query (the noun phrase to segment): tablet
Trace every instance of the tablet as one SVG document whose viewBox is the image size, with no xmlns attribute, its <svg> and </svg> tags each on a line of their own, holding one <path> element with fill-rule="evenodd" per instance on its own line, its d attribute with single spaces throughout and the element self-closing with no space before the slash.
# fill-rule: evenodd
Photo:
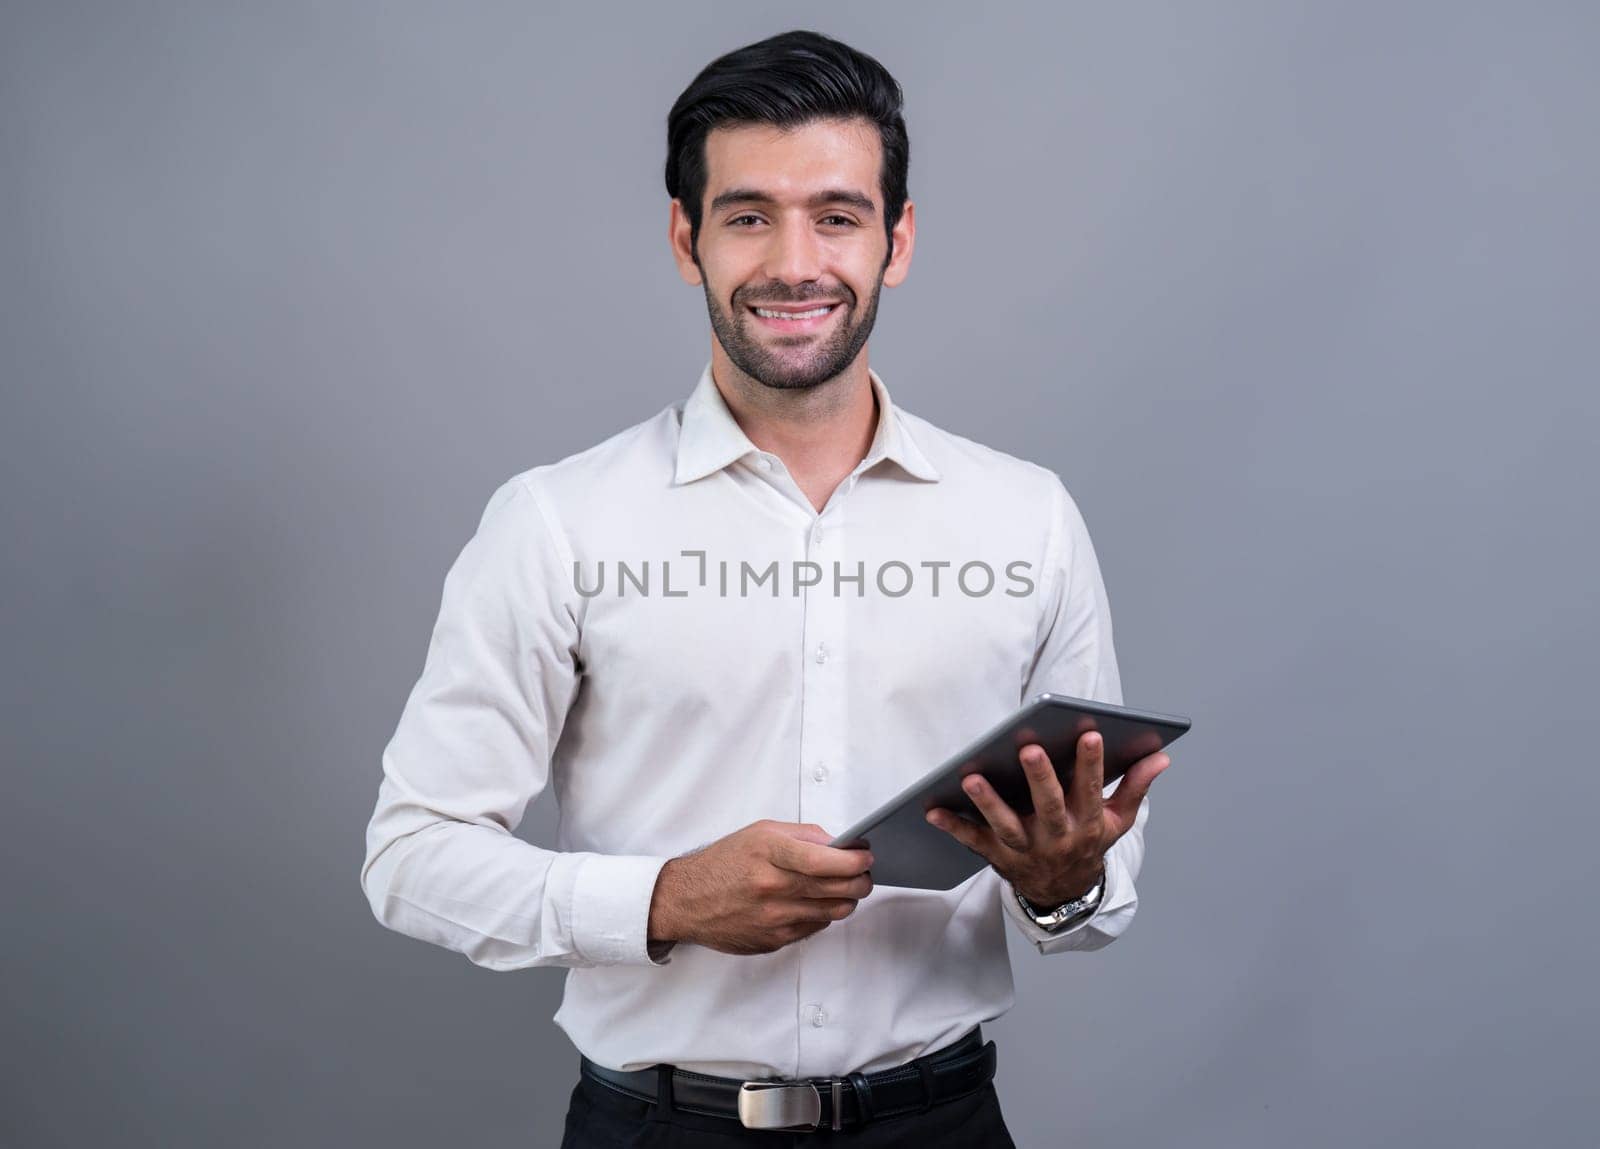
<svg viewBox="0 0 1600 1149">
<path fill-rule="evenodd" d="M 1047 751 L 1064 791 L 1070 788 L 1079 736 L 1098 729 L 1104 742 L 1104 784 L 1118 780 L 1135 762 L 1166 747 L 1191 727 L 1187 718 L 1042 692 L 951 758 L 830 842 L 836 848 L 870 848 L 874 856 L 873 883 L 945 891 L 959 885 L 990 863 L 924 818 L 927 810 L 940 806 L 980 825 L 988 825 L 981 811 L 961 788 L 962 779 L 979 771 L 999 795 L 1018 814 L 1033 813 L 1032 795 L 1019 757 L 1022 747 L 1036 742 Z"/>
</svg>

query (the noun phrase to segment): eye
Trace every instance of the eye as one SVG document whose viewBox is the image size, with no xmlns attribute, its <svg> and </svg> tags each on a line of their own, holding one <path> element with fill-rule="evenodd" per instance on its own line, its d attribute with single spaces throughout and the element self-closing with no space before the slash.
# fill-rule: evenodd
<svg viewBox="0 0 1600 1149">
<path fill-rule="evenodd" d="M 733 218 L 728 221 L 730 225 L 739 225 L 741 220 L 759 220 L 759 216 L 747 213 Z"/>
<path fill-rule="evenodd" d="M 844 226 L 851 227 L 856 226 L 855 221 L 845 216 L 835 214 L 824 218 L 827 220 L 839 220 Z"/>
</svg>

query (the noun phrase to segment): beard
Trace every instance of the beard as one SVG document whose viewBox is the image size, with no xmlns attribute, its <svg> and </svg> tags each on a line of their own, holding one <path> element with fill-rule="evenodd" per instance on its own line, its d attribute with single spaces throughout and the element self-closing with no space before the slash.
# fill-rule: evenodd
<svg viewBox="0 0 1600 1149">
<path fill-rule="evenodd" d="M 750 311 L 744 299 L 757 292 L 742 289 L 734 293 L 732 315 L 722 308 L 713 294 L 707 278 L 701 274 L 712 330 L 730 360 L 744 375 L 773 390 L 812 388 L 839 376 L 854 362 L 869 338 L 874 325 L 885 270 L 881 268 L 865 310 L 858 315 L 855 296 L 847 289 L 792 298 L 765 289 L 758 294 L 763 301 L 805 305 L 811 299 L 842 298 L 826 335 L 766 336 L 758 326 L 759 321 Z"/>
</svg>

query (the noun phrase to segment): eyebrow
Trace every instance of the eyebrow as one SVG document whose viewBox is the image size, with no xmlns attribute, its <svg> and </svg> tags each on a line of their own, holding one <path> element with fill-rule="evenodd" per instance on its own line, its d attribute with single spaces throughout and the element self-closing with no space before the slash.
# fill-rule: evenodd
<svg viewBox="0 0 1600 1149">
<path fill-rule="evenodd" d="M 868 216 L 875 216 L 876 210 L 873 200 L 858 190 L 843 188 L 830 188 L 813 194 L 806 202 L 806 206 L 814 209 L 834 205 L 847 205 Z M 767 206 L 778 202 L 770 195 L 754 188 L 734 188 L 717 195 L 711 202 L 710 211 L 714 214 L 732 206 L 747 204 Z"/>
</svg>

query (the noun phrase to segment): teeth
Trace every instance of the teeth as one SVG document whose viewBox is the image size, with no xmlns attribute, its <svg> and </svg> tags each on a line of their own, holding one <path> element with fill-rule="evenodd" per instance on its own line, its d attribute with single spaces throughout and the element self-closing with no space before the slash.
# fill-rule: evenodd
<svg viewBox="0 0 1600 1149">
<path fill-rule="evenodd" d="M 773 311 L 761 308 L 755 308 L 757 314 L 763 317 L 788 320 L 797 320 L 821 316 L 827 314 L 832 307 L 824 306 L 812 310 L 798 313 L 789 313 Z"/>
</svg>

